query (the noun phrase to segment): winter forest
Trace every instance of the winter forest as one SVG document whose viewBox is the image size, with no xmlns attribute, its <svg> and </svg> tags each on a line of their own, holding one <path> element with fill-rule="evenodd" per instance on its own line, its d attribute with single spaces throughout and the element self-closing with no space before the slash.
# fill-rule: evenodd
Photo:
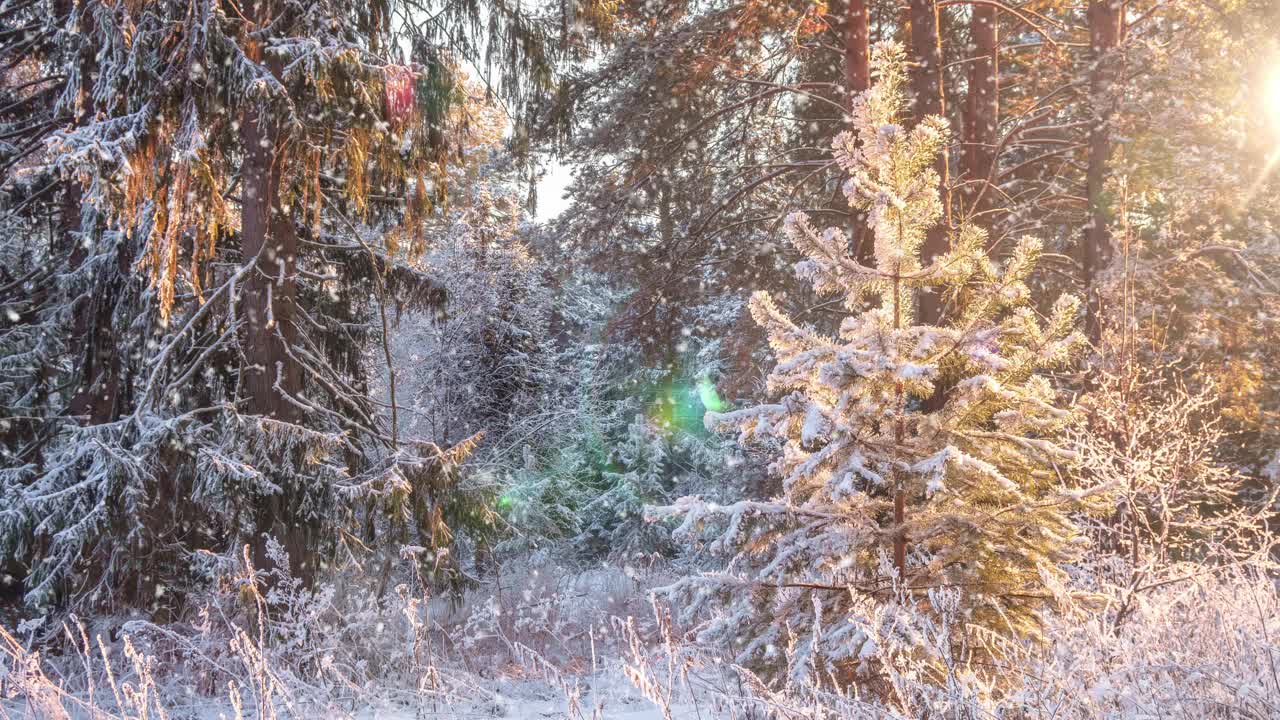
<svg viewBox="0 0 1280 720">
<path fill-rule="evenodd" d="M 717 720 L 1280 718 L 1280 4 L 1273 0 L 0 0 L 0 719 Z"/>
</svg>

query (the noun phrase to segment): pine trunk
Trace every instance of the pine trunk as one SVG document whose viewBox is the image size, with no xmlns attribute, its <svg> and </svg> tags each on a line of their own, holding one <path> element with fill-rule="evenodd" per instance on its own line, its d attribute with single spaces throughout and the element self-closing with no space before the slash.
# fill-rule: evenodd
<svg viewBox="0 0 1280 720">
<path fill-rule="evenodd" d="M 866 0 L 848 0 L 845 30 L 845 77 L 849 108 L 856 95 L 867 90 L 870 85 L 868 10 Z M 865 213 L 855 209 L 850 214 L 851 245 L 855 257 L 864 265 L 874 265 L 874 246 L 871 233 L 867 231 Z"/>
<path fill-rule="evenodd" d="M 906 564 L 907 538 L 905 530 L 905 519 L 906 498 L 905 479 L 900 474 L 895 480 L 893 499 L 893 513 L 894 530 L 893 537 L 893 559 L 899 583 L 906 584 Z M 894 438 L 897 449 L 901 452 L 905 437 L 905 422 L 906 404 L 903 384 L 900 379 L 895 386 L 895 407 Z M 894 331 L 902 330 L 902 269 L 900 265 L 894 269 L 893 288 L 893 313 Z"/>
<path fill-rule="evenodd" d="M 248 274 L 239 297 L 238 310 L 244 322 L 242 345 L 245 362 L 242 380 L 246 414 L 294 424 L 302 418 L 295 400 L 302 388 L 301 369 L 288 352 L 297 340 L 295 317 L 297 238 L 291 215 L 281 206 L 280 189 L 286 133 L 263 105 L 251 103 L 245 112 L 239 133 L 243 149 L 241 255 L 247 260 L 257 257 L 256 269 Z M 261 499 L 256 514 L 253 561 L 258 569 L 271 566 L 266 556 L 266 534 L 274 535 L 290 555 L 291 572 L 308 584 L 312 578 L 311 563 L 305 563 L 307 524 L 292 511 L 298 503 L 292 482 L 278 482 L 283 491 Z M 265 25 L 276 13 L 288 11 L 271 7 L 269 2 L 246 3 L 244 11 L 257 25 Z M 268 56 L 264 65 L 278 78 L 283 73 L 279 59 Z M 276 467 L 294 466 L 290 458 L 271 458 Z"/>
<path fill-rule="evenodd" d="M 1110 91 L 1115 75 L 1115 50 L 1119 43 L 1123 5 L 1122 0 L 1089 0 L 1087 13 L 1090 32 L 1090 110 L 1092 114 L 1088 140 L 1087 192 L 1089 213 L 1081 255 L 1082 278 L 1086 293 L 1086 328 L 1090 340 L 1096 343 L 1101 337 L 1101 301 L 1098 285 L 1098 272 L 1111 256 L 1111 243 L 1103 194 L 1107 167 L 1111 152 L 1109 129 L 1111 113 Z"/>
<path fill-rule="evenodd" d="M 965 124 L 964 183 L 968 216 L 985 226 L 991 225 L 987 213 L 992 203 L 992 189 L 988 187 L 995 161 L 999 112 L 998 16 L 996 8 L 990 5 L 979 4 L 971 6 L 970 36 L 974 46 L 974 54 L 969 65 L 969 77 Z"/>
<path fill-rule="evenodd" d="M 913 61 L 910 74 L 910 83 L 913 97 L 912 114 L 916 121 L 930 115 L 945 116 L 945 97 L 943 89 L 942 62 L 938 8 L 935 0 L 910 0 L 909 8 L 910 24 L 910 45 Z M 940 224 L 928 230 L 922 252 L 922 261 L 926 264 L 948 249 L 947 226 L 950 221 L 947 160 L 945 152 L 940 154 L 936 166 L 941 182 L 940 194 L 942 198 L 948 222 Z M 941 317 L 941 297 L 934 292 L 920 293 L 917 320 L 923 324 L 937 324 Z"/>
</svg>

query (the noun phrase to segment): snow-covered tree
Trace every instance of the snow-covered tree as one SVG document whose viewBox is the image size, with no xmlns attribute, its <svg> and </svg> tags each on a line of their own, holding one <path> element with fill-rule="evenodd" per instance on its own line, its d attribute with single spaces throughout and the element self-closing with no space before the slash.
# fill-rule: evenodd
<svg viewBox="0 0 1280 720">
<path fill-rule="evenodd" d="M 382 491 L 397 478 L 436 460 L 401 451 L 371 392 L 364 351 L 386 333 L 387 304 L 410 309 L 438 308 L 444 299 L 438 281 L 403 261 L 426 250 L 425 220 L 443 200 L 452 152 L 464 124 L 451 115 L 459 99 L 453 50 L 473 52 L 467 38 L 482 14 L 508 43 L 489 57 L 508 73 L 508 100 L 550 77 L 544 29 L 515 10 L 468 4 L 437 18 L 443 37 L 432 41 L 417 27 L 394 26 L 387 2 L 131 3 L 39 0 L 4 10 L 0 55 L 6 68 L 22 65 L 21 76 L 0 72 L 6 107 L 2 134 L 23 144 L 3 147 L 6 193 L 33 217 L 5 239 L 4 258 L 33 247 L 0 283 L 7 312 L 0 334 L 14 381 L 0 390 L 15 416 L 0 431 L 6 471 L 0 475 L 0 556 L 16 558 L 30 603 L 151 605 L 183 596 L 197 551 L 225 552 L 249 542 L 264 567 L 267 534 L 279 537 L 298 577 L 310 580 L 334 548 L 336 525 L 352 519 L 350 499 Z M 37 110 L 13 117 L 10 97 Z M 36 234 L 52 224 L 51 243 Z"/>
<path fill-rule="evenodd" d="M 644 505 L 666 500 L 670 484 L 669 459 L 670 448 L 660 429 L 642 415 L 637 415 L 613 450 L 610 464 L 600 474 L 601 492 L 584 506 L 580 514 L 582 530 L 578 542 L 604 549 L 604 552 L 628 553 L 660 549 L 664 542 L 652 534 L 653 527 L 642 523 Z"/>
<path fill-rule="evenodd" d="M 453 223 L 421 262 L 424 271 L 440 279 L 451 297 L 442 314 L 429 313 L 406 318 L 396 335 L 395 344 L 403 366 L 402 401 L 408 409 L 401 421 L 404 432 L 447 445 L 480 431 L 496 439 L 505 433 L 513 418 L 532 411 L 549 379 L 552 349 L 548 329 L 552 300 L 540 266 L 519 235 L 520 211 L 515 200 L 509 195 L 482 190 L 470 205 L 453 212 Z"/>
<path fill-rule="evenodd" d="M 440 561 L 448 554 L 470 549 L 497 530 L 494 501 L 502 490 L 493 473 L 484 471 L 500 455 L 513 452 L 511 430 L 524 417 L 537 411 L 550 388 L 554 350 L 547 327 L 552 300 L 539 263 L 520 237 L 521 212 L 507 185 L 481 180 L 478 189 L 455 192 L 458 203 L 438 224 L 444 226 L 430 251 L 414 263 L 424 272 L 439 279 L 449 299 L 440 311 L 410 312 L 401 317 L 391 334 L 391 364 L 397 369 L 396 396 L 400 407 L 396 420 L 401 438 L 439 448 L 466 447 L 466 468 L 455 468 L 447 488 L 435 487 L 431 521 L 422 522 L 421 512 L 402 513 L 396 502 L 387 506 L 393 524 L 399 516 L 420 518 L 416 527 L 401 531 L 405 543 L 432 548 L 427 576 L 439 576 L 442 566 L 454 571 L 473 559 L 458 557 L 448 564 Z M 374 366 L 382 365 L 381 351 L 372 354 Z"/>
<path fill-rule="evenodd" d="M 853 130 L 834 142 L 835 159 L 849 176 L 843 188 L 851 203 L 866 210 L 874 236 L 874 265 L 862 265 L 853 255 L 844 229 L 815 230 L 802 212 L 788 217 L 786 237 L 806 257 L 795 270 L 820 293 L 838 297 L 849 314 L 832 337 L 788 319 L 766 292 L 754 294 L 751 315 L 765 328 L 778 363 L 767 381 L 778 402 L 706 417 L 708 427 L 738 430 L 741 442 L 770 437 L 784 446 L 772 469 L 784 482 L 780 498 L 717 505 L 690 496 L 656 513 L 684 515 L 683 533 L 710 532 L 712 549 L 734 553 L 726 572 L 683 580 L 669 590 L 686 598 L 689 618 L 716 597 L 729 601 L 702 629 L 702 639 L 729 645 L 740 663 L 767 664 L 798 635 L 800 652 L 825 673 L 846 680 L 861 661 L 874 658 L 874 648 L 849 620 L 851 604 L 865 597 L 889 598 L 895 586 L 917 597 L 942 586 L 960 591 L 970 624 L 1010 635 L 1035 635 L 1045 598 L 1041 583 L 1076 552 L 1079 533 L 1070 513 L 1088 501 L 1089 494 L 1062 490 L 1055 467 L 1070 455 L 1051 440 L 1069 413 L 1055 406 L 1055 391 L 1041 371 L 1067 362 L 1083 340 L 1072 330 L 1080 307 L 1073 297 L 1058 298 L 1048 318 L 1037 317 L 1025 283 L 1040 250 L 1037 241 L 1024 237 L 1002 262 L 986 256 L 984 232 L 966 224 L 951 233 L 951 250 L 926 264 L 919 258 L 926 231 L 943 217 L 933 159 L 947 141 L 948 126 L 940 117 L 925 117 L 911 129 L 902 124 L 905 80 L 903 52 L 894 44 L 880 44 L 874 51 L 875 85 L 853 103 Z M 912 323 L 920 293 L 939 292 L 949 311 L 939 326 Z"/>
</svg>

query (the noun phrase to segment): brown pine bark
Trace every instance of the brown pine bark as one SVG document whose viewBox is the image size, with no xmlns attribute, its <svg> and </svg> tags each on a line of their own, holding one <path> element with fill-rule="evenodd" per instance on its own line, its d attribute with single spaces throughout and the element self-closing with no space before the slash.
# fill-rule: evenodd
<svg viewBox="0 0 1280 720">
<path fill-rule="evenodd" d="M 965 112 L 963 171 L 967 215 L 981 224 L 989 226 L 990 219 L 985 212 L 991 208 L 993 191 L 987 186 L 995 161 L 999 115 L 998 15 L 995 6 L 983 4 L 971 5 L 970 36 L 974 46 L 974 54 L 970 61 L 968 89 Z"/>
<path fill-rule="evenodd" d="M 1112 151 L 1109 135 L 1111 113 L 1110 90 L 1115 78 L 1116 62 L 1115 51 L 1119 44 L 1123 14 L 1123 0 L 1089 0 L 1087 14 L 1090 36 L 1090 67 L 1089 71 L 1091 124 L 1088 139 L 1088 163 L 1086 181 L 1089 215 L 1081 250 L 1082 279 L 1086 294 L 1086 329 L 1090 340 L 1096 343 L 1101 337 L 1101 303 L 1097 274 L 1111 256 L 1112 250 L 1103 195 L 1106 170 Z"/>
<path fill-rule="evenodd" d="M 845 38 L 845 72 L 850 104 L 854 95 L 868 89 L 870 85 L 869 54 L 869 14 L 866 0 L 849 0 L 846 15 Z"/>
<path fill-rule="evenodd" d="M 866 0 L 848 0 L 844 39 L 845 80 L 849 107 L 851 108 L 854 97 L 870 88 L 868 7 Z M 874 266 L 874 247 L 871 235 L 867 230 L 865 212 L 854 209 L 850 216 L 851 244 L 855 258 L 863 265 Z"/>
<path fill-rule="evenodd" d="M 245 322 L 244 351 L 247 362 L 243 385 L 249 412 L 285 422 L 295 422 L 299 417 L 298 407 L 289 399 L 301 389 L 300 370 L 285 351 L 297 338 L 294 316 L 297 240 L 292 219 L 280 204 L 280 166 L 279 149 L 284 139 L 283 134 L 273 121 L 256 107 L 246 111 L 241 127 L 241 139 L 245 152 L 242 180 L 242 255 L 247 259 L 257 257 L 256 269 L 247 275 L 238 306 Z"/>
<path fill-rule="evenodd" d="M 905 528 L 906 491 L 904 478 L 899 474 L 895 479 L 893 500 L 894 508 L 893 559 L 898 581 L 907 587 L 907 567 L 906 560 L 908 540 Z M 905 422 L 906 402 L 903 383 L 900 379 L 896 384 L 895 393 L 895 409 L 894 436 L 895 444 L 900 450 L 906 437 L 906 426 Z M 902 309 L 903 303 L 902 270 L 900 262 L 894 269 L 892 306 L 894 331 L 901 330 L 903 324 Z"/>
<path fill-rule="evenodd" d="M 910 0 L 908 11 L 910 19 L 910 47 L 913 61 L 910 74 L 910 86 L 912 94 L 912 115 L 915 120 L 931 115 L 945 116 L 945 99 L 942 70 L 938 7 L 935 0 Z M 948 192 L 949 181 L 946 152 L 940 154 L 936 166 L 941 182 L 940 192 L 943 198 L 946 222 L 932 228 L 928 232 L 922 250 L 922 262 L 926 264 L 948 249 L 947 229 L 950 219 Z M 942 317 L 941 297 L 935 293 L 920 293 L 917 311 L 918 322 L 935 325 Z"/>
<path fill-rule="evenodd" d="M 281 204 L 280 185 L 287 160 L 283 152 L 288 142 L 287 133 L 260 103 L 250 103 L 243 113 L 239 136 L 243 148 L 241 254 L 246 260 L 257 257 L 255 269 L 248 274 L 238 299 L 238 311 L 245 323 L 241 339 L 245 365 L 241 373 L 246 414 L 294 424 L 303 418 L 293 398 L 299 396 L 302 388 L 301 369 L 287 350 L 297 343 L 295 315 L 297 238 L 292 216 Z M 314 569 L 307 559 L 308 522 L 297 514 L 296 489 L 287 481 L 278 483 L 283 491 L 261 499 L 255 514 L 254 563 L 257 568 L 269 568 L 271 564 L 266 555 L 266 534 L 275 535 L 289 555 L 292 574 L 309 584 Z M 264 26 L 286 9 L 265 0 L 245 2 L 242 10 L 255 26 Z M 264 64 L 278 79 L 283 71 L 280 59 L 268 56 Z M 294 465 L 288 458 L 271 458 L 276 466 Z M 261 47 L 252 47 L 258 56 L 251 59 L 261 60 Z"/>
</svg>

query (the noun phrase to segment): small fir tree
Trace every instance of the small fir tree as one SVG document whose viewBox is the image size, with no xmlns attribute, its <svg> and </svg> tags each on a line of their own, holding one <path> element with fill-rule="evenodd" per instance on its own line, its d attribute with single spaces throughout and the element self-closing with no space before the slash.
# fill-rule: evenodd
<svg viewBox="0 0 1280 720">
<path fill-rule="evenodd" d="M 636 415 L 610 454 L 610 463 L 601 471 L 598 481 L 601 486 L 599 494 L 585 505 L 580 513 L 582 530 L 576 541 L 579 546 L 590 548 L 601 554 L 611 552 L 627 555 L 667 549 L 668 543 L 661 527 L 642 522 L 645 503 L 671 498 L 668 494 L 671 478 L 675 447 L 669 436 L 665 436 L 659 427 L 642 415 Z"/>
<path fill-rule="evenodd" d="M 853 105 L 854 133 L 842 133 L 834 142 L 835 159 L 849 176 L 843 188 L 850 204 L 865 210 L 874 236 L 874 266 L 859 264 L 842 229 L 813 230 L 803 213 L 789 216 L 785 235 L 806 258 L 796 269 L 819 293 L 840 296 L 849 314 L 832 338 L 783 315 L 767 292 L 752 297 L 750 313 L 766 330 L 778 363 L 768 380 L 768 391 L 781 395 L 779 402 L 705 417 L 710 429 L 737 429 L 741 441 L 774 439 L 783 453 L 770 468 L 784 479 L 781 497 L 716 506 L 690 497 L 656 513 L 683 515 L 682 533 L 717 520 L 713 550 L 736 550 L 727 573 L 688 578 L 669 590 L 686 599 L 686 618 L 716 598 L 729 599 L 728 610 L 703 627 L 702 639 L 734 646 L 737 663 L 761 666 L 782 662 L 782 648 L 790 648 L 792 669 L 840 678 L 874 656 L 874 644 L 858 629 L 856 605 L 866 598 L 923 597 L 925 591 L 947 586 L 961 592 L 970 623 L 1006 634 L 1036 634 L 1045 578 L 1073 555 L 1079 535 L 1069 513 L 1089 501 L 1060 490 L 1055 463 L 1070 455 L 1049 439 L 1069 414 L 1054 407 L 1054 390 L 1038 371 L 1067 362 L 1083 341 L 1072 329 L 1079 309 L 1076 299 L 1063 296 L 1042 321 L 1028 302 L 1027 280 L 1040 250 L 1037 241 L 1024 237 L 1001 263 L 985 255 L 983 231 L 965 223 L 953 231 L 950 251 L 924 265 L 920 251 L 926 232 L 943 217 L 934 159 L 947 143 L 948 127 L 941 117 L 926 117 L 913 128 L 904 128 L 904 58 L 898 45 L 882 43 L 873 54 L 878 82 Z M 949 311 L 941 326 L 913 324 L 914 296 L 939 291 Z"/>
</svg>

